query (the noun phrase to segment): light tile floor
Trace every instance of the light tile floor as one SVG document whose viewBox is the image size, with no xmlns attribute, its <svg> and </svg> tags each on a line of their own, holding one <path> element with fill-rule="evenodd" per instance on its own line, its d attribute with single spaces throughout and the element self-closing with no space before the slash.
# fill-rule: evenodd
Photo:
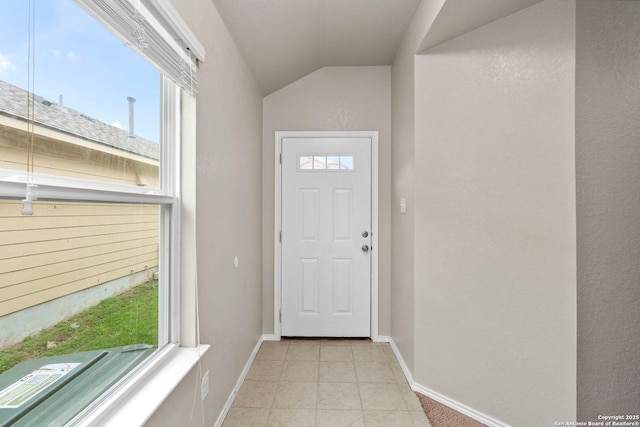
<svg viewBox="0 0 640 427">
<path fill-rule="evenodd" d="M 297 427 L 314 426 L 322 427 L 359 426 L 431 426 L 416 395 L 410 388 L 389 344 L 372 342 L 368 340 L 292 340 L 263 343 L 238 394 L 224 422 L 223 427 L 244 426 L 293 426 Z"/>
</svg>

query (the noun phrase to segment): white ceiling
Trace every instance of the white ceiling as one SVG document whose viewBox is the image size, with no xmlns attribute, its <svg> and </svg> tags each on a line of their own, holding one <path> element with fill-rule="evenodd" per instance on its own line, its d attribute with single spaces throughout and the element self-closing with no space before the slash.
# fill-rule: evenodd
<svg viewBox="0 0 640 427">
<path fill-rule="evenodd" d="M 430 27 L 418 51 L 423 51 L 455 37 L 480 27 L 491 22 L 542 1 L 540 0 L 446 0 L 438 13 L 437 18 Z"/>
<path fill-rule="evenodd" d="M 390 65 L 397 49 L 418 5 L 421 0 L 214 0 L 223 19 L 264 93 L 268 94 L 285 86 L 324 66 Z"/>
<path fill-rule="evenodd" d="M 265 95 L 269 94 L 325 66 L 390 65 L 418 6 L 422 0 L 213 0 L 227 26 Z M 439 8 L 424 36 L 419 52 L 541 1 L 537 0 L 426 0 Z"/>
</svg>

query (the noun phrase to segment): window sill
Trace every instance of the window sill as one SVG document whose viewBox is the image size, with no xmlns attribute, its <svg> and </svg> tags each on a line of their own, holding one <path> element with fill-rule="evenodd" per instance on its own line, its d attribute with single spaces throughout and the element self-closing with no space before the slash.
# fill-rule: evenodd
<svg viewBox="0 0 640 427">
<path fill-rule="evenodd" d="M 69 425 L 83 427 L 137 425 L 143 425 L 154 413 L 209 349 L 210 345 L 203 345 L 193 348 L 182 348 L 174 345 L 166 349 L 163 354 L 148 363 L 122 386 L 79 419 Z"/>
</svg>

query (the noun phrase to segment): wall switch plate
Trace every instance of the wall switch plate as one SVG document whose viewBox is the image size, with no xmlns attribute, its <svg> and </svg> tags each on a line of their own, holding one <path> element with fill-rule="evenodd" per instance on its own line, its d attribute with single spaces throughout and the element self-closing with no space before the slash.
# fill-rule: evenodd
<svg viewBox="0 0 640 427">
<path fill-rule="evenodd" d="M 401 198 L 400 201 L 400 213 L 404 214 L 405 212 L 406 214 L 406 200 L 405 198 Z"/>
<path fill-rule="evenodd" d="M 209 371 L 206 371 L 204 375 L 202 376 L 201 385 L 201 398 L 203 402 L 204 400 L 208 394 L 209 390 Z"/>
</svg>

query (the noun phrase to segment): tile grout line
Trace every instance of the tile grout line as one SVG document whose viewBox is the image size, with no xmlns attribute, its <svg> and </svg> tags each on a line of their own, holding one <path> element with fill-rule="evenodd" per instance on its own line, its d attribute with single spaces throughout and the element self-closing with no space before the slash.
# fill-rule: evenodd
<svg viewBox="0 0 640 427">
<path fill-rule="evenodd" d="M 314 422 L 314 426 L 318 426 L 318 417 L 319 397 L 319 377 L 315 385 L 316 393 L 315 412 Z M 318 376 L 319 374 L 319 362 L 318 364 Z"/>
<path fill-rule="evenodd" d="M 359 398 L 362 417 L 362 423 L 365 424 L 364 409 L 364 407 L 360 390 L 360 384 L 356 367 L 355 355 L 353 352 L 353 347 L 354 346 L 350 345 L 352 361 L 355 376 L 356 382 L 356 386 L 358 393 L 358 398 Z M 352 344 L 351 341 L 350 344 Z"/>
<path fill-rule="evenodd" d="M 368 377 L 359 375 L 356 366 L 358 362 L 365 363 L 370 362 L 374 365 L 385 368 L 390 372 L 393 377 L 393 382 L 388 384 L 396 384 L 389 388 L 399 394 L 402 408 L 395 409 L 391 407 L 385 410 L 372 408 L 368 411 L 379 412 L 391 412 L 398 411 L 404 413 L 410 421 L 412 425 L 416 425 L 417 420 L 412 419 L 412 409 L 407 401 L 404 388 L 405 383 L 400 377 L 396 376 L 394 369 L 397 361 L 394 357 L 390 357 L 384 348 L 380 348 L 375 346 L 369 347 L 370 351 L 366 348 L 361 346 L 360 341 L 353 345 L 354 341 L 349 341 L 348 345 L 349 351 L 340 350 L 347 346 L 333 346 L 329 344 L 323 346 L 324 341 L 320 341 L 315 349 L 306 355 L 291 353 L 292 348 L 291 343 L 285 343 L 286 349 L 279 354 L 268 356 L 281 360 L 280 367 L 281 370 L 276 380 L 276 395 L 282 385 L 287 382 L 285 378 L 297 378 L 297 381 L 288 381 L 291 382 L 306 382 L 309 380 L 296 374 L 292 377 L 287 373 L 286 368 L 287 362 L 295 364 L 307 360 L 311 361 L 310 357 L 317 358 L 315 388 L 316 393 L 315 410 L 315 416 L 306 419 L 317 426 L 324 417 L 320 417 L 320 411 L 340 411 L 348 408 L 333 407 L 333 406 L 322 409 L 320 407 L 320 390 L 322 381 L 321 374 L 323 348 L 327 350 L 325 356 L 327 358 L 324 362 L 329 364 L 327 368 L 331 367 L 331 362 L 350 362 L 341 366 L 349 366 L 353 369 L 356 391 L 358 394 L 358 398 L 360 418 L 353 422 L 360 422 L 364 423 L 365 417 L 365 411 L 361 389 L 361 385 L 368 384 L 371 391 L 375 391 L 377 387 L 388 383 L 384 381 L 380 382 L 375 380 L 386 379 L 386 374 L 380 377 L 376 376 L 370 378 L 371 383 L 363 383 Z M 270 401 L 270 405 L 265 407 L 268 411 L 266 415 L 268 420 L 275 420 L 274 416 L 276 401 L 275 397 Z M 326 378 L 329 383 L 343 383 L 344 378 L 336 377 L 335 373 L 341 370 L 330 370 L 334 375 L 330 375 Z M 297 407 L 281 408 L 285 410 L 295 411 Z M 293 360 L 288 360 L 291 356 L 295 359 L 301 356 L 303 356 L 300 361 Z M 360 360 L 356 361 L 356 352 Z M 426 418 L 429 421 L 423 411 L 420 411 Z M 367 368 L 362 372 L 367 373 Z M 380 356 L 384 356 L 381 360 Z"/>
</svg>

